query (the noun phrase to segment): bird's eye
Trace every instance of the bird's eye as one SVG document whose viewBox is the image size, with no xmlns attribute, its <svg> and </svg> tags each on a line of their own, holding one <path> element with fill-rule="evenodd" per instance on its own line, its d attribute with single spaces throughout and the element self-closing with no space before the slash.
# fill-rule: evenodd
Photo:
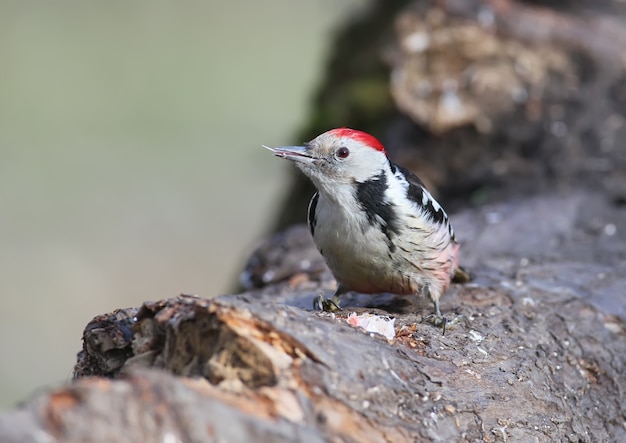
<svg viewBox="0 0 626 443">
<path fill-rule="evenodd" d="M 344 147 L 340 147 L 336 152 L 336 156 L 341 159 L 343 159 L 347 158 L 350 154 L 350 152 L 348 148 Z"/>
</svg>

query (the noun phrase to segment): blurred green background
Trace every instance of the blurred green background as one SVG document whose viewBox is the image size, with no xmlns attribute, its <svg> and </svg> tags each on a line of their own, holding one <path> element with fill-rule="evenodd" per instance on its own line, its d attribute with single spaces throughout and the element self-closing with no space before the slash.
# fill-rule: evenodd
<svg viewBox="0 0 626 443">
<path fill-rule="evenodd" d="M 83 2 L 74 1 L 38 2 L 1 0 L 0 5 L 0 375 L 0 410 L 11 406 L 39 388 L 69 380 L 84 325 L 95 315 L 186 292 L 207 296 L 228 292 L 247 254 L 271 224 L 272 212 L 286 194 L 288 164 L 273 157 L 259 146 L 297 143 L 292 137 L 305 118 L 309 99 L 322 71 L 334 28 L 350 14 L 358 14 L 366 0 L 332 0 L 242 2 L 169 2 L 156 0 Z"/>
</svg>

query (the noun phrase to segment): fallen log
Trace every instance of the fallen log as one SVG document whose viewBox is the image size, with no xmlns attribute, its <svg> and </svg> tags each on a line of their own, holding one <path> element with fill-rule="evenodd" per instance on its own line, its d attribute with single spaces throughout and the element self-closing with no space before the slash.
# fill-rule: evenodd
<svg viewBox="0 0 626 443">
<path fill-rule="evenodd" d="M 5 442 L 40 441 L 60 442 L 207 441 L 620 441 L 626 438 L 624 422 L 626 379 L 625 309 L 618 292 L 626 286 L 624 261 L 614 262 L 624 252 L 614 245 L 624 234 L 608 237 L 604 228 L 588 229 L 599 219 L 626 227 L 626 213 L 608 201 L 584 192 L 565 198 L 548 197 L 462 212 L 454 218 L 465 235 L 465 256 L 475 279 L 467 285 L 455 285 L 443 299 L 442 311 L 465 316 L 469 321 L 450 327 L 444 336 L 440 330 L 420 321 L 430 310 L 428 301 L 385 295 L 373 297 L 351 294 L 344 300 L 345 310 L 335 314 L 315 312 L 294 305 L 309 304 L 318 291 L 330 291 L 334 283 L 326 270 L 294 274 L 241 294 L 210 299 L 184 295 L 97 317 L 86 328 L 73 383 L 34 398 L 19 409 L 0 416 L 0 434 Z M 347 320 L 351 312 L 394 318 L 392 339 L 350 325 Z M 286 260 L 307 248 L 305 236 L 294 251 L 288 247 L 301 228 L 268 242 L 283 251 Z M 526 222 L 546 206 L 559 215 L 536 230 Z M 260 272 L 267 273 L 258 255 L 252 261 Z M 263 244 L 262 254 L 274 250 Z M 535 233 L 526 241 L 525 230 Z M 280 275 L 280 262 L 272 263 Z"/>
</svg>

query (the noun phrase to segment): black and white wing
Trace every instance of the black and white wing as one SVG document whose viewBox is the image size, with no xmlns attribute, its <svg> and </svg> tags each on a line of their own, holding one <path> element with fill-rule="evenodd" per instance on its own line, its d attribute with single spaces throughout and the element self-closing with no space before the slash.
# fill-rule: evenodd
<svg viewBox="0 0 626 443">
<path fill-rule="evenodd" d="M 449 221 L 448 215 L 439 203 L 434 198 L 426 188 L 423 182 L 413 173 L 409 170 L 393 164 L 392 170 L 399 179 L 404 178 L 408 184 L 407 197 L 422 209 L 423 212 L 430 220 L 433 223 L 445 226 L 448 230 L 453 241 L 456 241 L 452 227 Z"/>
</svg>

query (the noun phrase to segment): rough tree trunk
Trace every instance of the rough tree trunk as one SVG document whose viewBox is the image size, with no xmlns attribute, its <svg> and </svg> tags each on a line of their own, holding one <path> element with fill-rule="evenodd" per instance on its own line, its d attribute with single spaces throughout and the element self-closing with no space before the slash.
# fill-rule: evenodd
<svg viewBox="0 0 626 443">
<path fill-rule="evenodd" d="M 335 284 L 303 225 L 295 226 L 268 239 L 251 257 L 241 278 L 245 293 L 211 299 L 182 296 L 99 316 L 86 325 L 73 383 L 35 397 L 17 409 L 0 415 L 0 442 L 384 441 L 541 441 L 626 441 L 626 155 L 624 147 L 626 33 L 618 23 L 626 15 L 624 3 L 618 1 L 517 3 L 510 0 L 443 0 L 435 2 L 416 1 L 400 8 L 401 2 L 376 2 L 370 14 L 342 33 L 312 120 L 302 140 L 340 123 L 372 131 L 385 141 L 395 159 L 421 173 L 455 211 L 451 218 L 462 245 L 462 262 L 474 279 L 466 285 L 454 285 L 442 299 L 442 312 L 451 318 L 459 314 L 467 320 L 442 331 L 420 321 L 432 310 L 429 301 L 383 294 L 374 297 L 348 293 L 343 300 L 344 311 L 334 314 L 309 311 L 313 298 L 321 291 L 331 293 Z M 394 339 L 348 325 L 351 312 L 394 318 Z M 298 179 L 278 226 L 302 219 L 309 194 L 307 182 Z"/>
</svg>

